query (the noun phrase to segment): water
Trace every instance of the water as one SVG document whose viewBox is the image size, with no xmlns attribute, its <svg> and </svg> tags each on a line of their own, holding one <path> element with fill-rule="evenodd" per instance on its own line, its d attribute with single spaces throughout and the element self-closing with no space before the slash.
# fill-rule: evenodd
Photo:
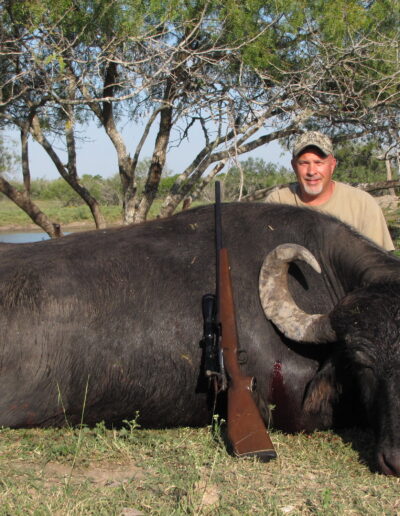
<svg viewBox="0 0 400 516">
<path fill-rule="evenodd" d="M 13 243 L 21 243 L 36 242 L 49 239 L 49 237 L 46 233 L 42 232 L 23 232 L 13 233 L 0 233 L 0 242 Z"/>
<path fill-rule="evenodd" d="M 50 239 L 47 233 L 41 232 L 36 232 L 33 231 L 29 232 L 0 232 L 0 242 L 9 243 L 28 243 L 37 242 Z M 81 230 L 79 228 L 75 228 L 72 232 Z M 64 232 L 64 235 L 67 235 L 71 233 L 71 232 Z"/>
</svg>

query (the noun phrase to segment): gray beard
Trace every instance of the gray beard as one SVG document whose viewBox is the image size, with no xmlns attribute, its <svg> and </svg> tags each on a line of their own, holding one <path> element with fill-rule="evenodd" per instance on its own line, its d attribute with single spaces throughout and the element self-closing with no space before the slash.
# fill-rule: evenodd
<svg viewBox="0 0 400 516">
<path fill-rule="evenodd" d="M 323 185 L 322 187 L 322 183 L 319 187 L 315 188 L 308 187 L 307 185 L 303 185 L 303 187 L 305 191 L 308 195 L 315 196 L 319 195 L 322 191 Z"/>
</svg>

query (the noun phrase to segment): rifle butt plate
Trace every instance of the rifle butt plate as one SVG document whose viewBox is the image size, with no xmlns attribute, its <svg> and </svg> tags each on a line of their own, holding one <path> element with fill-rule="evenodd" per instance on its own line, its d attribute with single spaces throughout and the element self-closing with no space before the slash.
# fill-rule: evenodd
<svg viewBox="0 0 400 516">
<path fill-rule="evenodd" d="M 255 457 L 261 462 L 268 462 L 273 459 L 277 458 L 277 454 L 274 449 L 269 449 L 265 450 L 262 450 L 249 452 L 241 453 L 242 454 L 235 453 L 235 454 L 238 458 L 251 457 Z"/>
</svg>

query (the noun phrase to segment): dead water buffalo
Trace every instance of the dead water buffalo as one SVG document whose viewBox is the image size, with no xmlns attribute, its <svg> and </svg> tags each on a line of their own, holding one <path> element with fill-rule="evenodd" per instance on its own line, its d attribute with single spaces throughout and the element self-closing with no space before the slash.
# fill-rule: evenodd
<svg viewBox="0 0 400 516">
<path fill-rule="evenodd" d="M 12 427 L 58 425 L 80 421 L 82 413 L 88 425 L 103 420 L 110 423 L 133 418 L 138 410 L 142 426 L 204 425 L 210 422 L 209 394 L 201 371 L 202 295 L 215 289 L 215 264 L 213 206 L 187 211 L 165 220 L 157 220 L 137 226 L 78 234 L 47 242 L 4 246 L 0 251 L 1 344 L 0 349 L 0 425 Z M 257 376 L 259 394 L 265 406 L 275 405 L 272 416 L 274 426 L 287 431 L 311 430 L 364 421 L 375 428 L 377 462 L 382 473 L 400 475 L 400 261 L 328 216 L 293 207 L 259 204 L 223 204 L 224 245 L 229 249 L 241 347 L 247 351 L 246 373 Z M 310 250 L 321 268 L 320 274 L 302 260 L 313 261 L 303 248 Z M 298 245 L 280 248 L 267 258 L 269 252 L 286 243 Z"/>
</svg>

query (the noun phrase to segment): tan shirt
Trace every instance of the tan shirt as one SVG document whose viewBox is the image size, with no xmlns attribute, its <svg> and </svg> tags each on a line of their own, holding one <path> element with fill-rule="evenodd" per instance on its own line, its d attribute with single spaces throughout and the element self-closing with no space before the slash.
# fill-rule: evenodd
<svg viewBox="0 0 400 516">
<path fill-rule="evenodd" d="M 293 184 L 288 187 L 273 191 L 265 200 L 269 203 L 279 203 L 312 208 L 334 216 L 353 227 L 360 233 L 367 237 L 380 246 L 389 251 L 394 250 L 394 246 L 384 217 L 381 208 L 372 196 L 366 192 L 343 183 L 335 182 L 335 186 L 333 194 L 325 203 L 315 206 L 310 206 L 302 202 L 297 193 L 297 184 Z"/>
</svg>

